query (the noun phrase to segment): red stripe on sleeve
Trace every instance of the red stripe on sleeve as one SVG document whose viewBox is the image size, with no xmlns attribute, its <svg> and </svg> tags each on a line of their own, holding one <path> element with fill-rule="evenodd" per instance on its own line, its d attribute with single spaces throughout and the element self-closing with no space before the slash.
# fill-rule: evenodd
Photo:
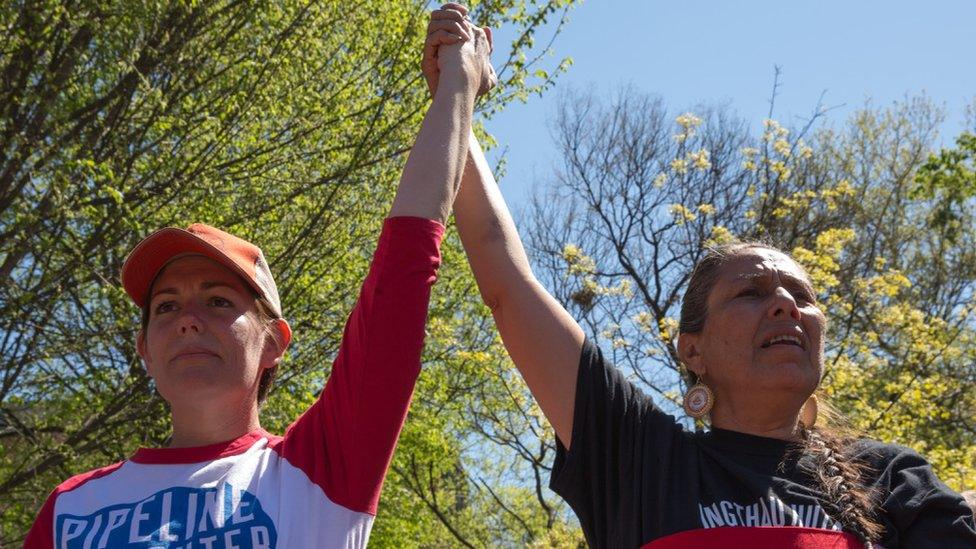
<svg viewBox="0 0 976 549">
<path fill-rule="evenodd" d="M 58 492 L 57 489 L 51 493 L 42 507 L 33 524 L 25 540 L 24 549 L 48 549 L 54 547 L 53 530 L 54 525 L 53 515 L 54 505 Z"/>
<path fill-rule="evenodd" d="M 409 217 L 386 219 L 369 272 L 362 286 L 358 301 L 347 321 L 340 349 L 324 391 L 315 404 L 290 426 L 277 450 L 290 462 L 301 469 L 324 490 L 330 500 L 354 511 L 375 514 L 383 481 L 408 410 L 415 382 L 419 372 L 430 293 L 440 262 L 439 246 L 444 232 L 444 226 L 433 220 Z"/>
</svg>

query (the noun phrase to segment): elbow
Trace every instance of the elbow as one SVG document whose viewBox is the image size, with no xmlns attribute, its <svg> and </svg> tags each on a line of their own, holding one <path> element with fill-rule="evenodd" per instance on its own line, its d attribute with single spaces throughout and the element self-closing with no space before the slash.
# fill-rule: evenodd
<svg viewBox="0 0 976 549">
<path fill-rule="evenodd" d="M 480 292 L 482 301 L 489 309 L 493 316 L 500 311 L 501 305 L 501 300 L 500 295 L 496 292 L 481 289 Z"/>
<path fill-rule="evenodd" d="M 530 272 L 510 272 L 508 277 L 501 275 L 492 277 L 492 284 L 479 284 L 479 289 L 483 303 L 489 308 L 493 316 L 498 317 L 503 310 L 511 310 L 514 303 L 516 309 L 523 304 L 533 302 L 538 296 L 541 288 Z M 543 288 L 541 293 L 546 293 Z"/>
</svg>

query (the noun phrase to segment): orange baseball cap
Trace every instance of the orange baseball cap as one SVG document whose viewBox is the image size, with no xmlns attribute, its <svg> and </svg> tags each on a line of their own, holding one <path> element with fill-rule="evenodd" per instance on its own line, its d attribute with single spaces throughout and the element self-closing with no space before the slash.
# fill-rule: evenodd
<svg viewBox="0 0 976 549">
<path fill-rule="evenodd" d="M 259 295 L 271 303 L 277 315 L 282 316 L 279 294 L 263 253 L 256 245 L 206 224 L 194 223 L 185 230 L 173 227 L 165 228 L 155 232 L 141 241 L 130 253 L 123 264 L 121 277 L 124 290 L 141 309 L 146 306 L 150 287 L 161 270 L 173 259 L 186 255 L 202 255 L 220 263 L 243 278 Z"/>
</svg>

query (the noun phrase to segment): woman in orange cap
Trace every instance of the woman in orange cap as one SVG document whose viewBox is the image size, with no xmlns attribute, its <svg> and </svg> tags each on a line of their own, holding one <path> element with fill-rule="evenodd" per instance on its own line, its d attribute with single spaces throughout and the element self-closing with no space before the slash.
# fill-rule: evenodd
<svg viewBox="0 0 976 549">
<path fill-rule="evenodd" d="M 261 249 L 249 242 L 206 224 L 164 229 L 147 237 L 131 252 L 122 269 L 123 287 L 144 315 L 137 342 L 139 355 L 171 410 L 173 434 L 167 448 L 141 448 L 128 460 L 73 477 L 56 488 L 44 505 L 25 543 L 29 547 L 244 547 L 285 548 L 366 547 L 381 488 L 419 371 L 429 293 L 440 261 L 439 244 L 461 176 L 475 97 L 495 84 L 486 33 L 463 21 L 442 24 L 429 36 L 426 48 L 442 77 L 405 166 L 399 188 L 356 305 L 347 322 L 341 346 L 325 388 L 316 402 L 279 437 L 260 428 L 259 409 L 292 336 L 282 311 L 277 288 Z"/>
</svg>

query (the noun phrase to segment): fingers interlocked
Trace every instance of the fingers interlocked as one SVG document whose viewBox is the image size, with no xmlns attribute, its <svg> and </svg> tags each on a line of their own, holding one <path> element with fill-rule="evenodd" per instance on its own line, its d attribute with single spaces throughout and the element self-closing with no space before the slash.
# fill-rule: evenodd
<svg viewBox="0 0 976 549">
<path fill-rule="evenodd" d="M 468 60 L 465 65 L 471 76 L 476 77 L 478 88 L 477 95 L 482 95 L 496 85 L 497 80 L 489 58 L 491 50 L 491 37 L 490 30 L 477 27 L 469 20 L 467 8 L 457 3 L 448 3 L 431 12 L 428 25 L 421 66 L 432 94 L 436 91 L 441 69 L 441 47 L 455 45 L 459 43 L 468 43 L 470 48 L 465 55 Z"/>
</svg>

